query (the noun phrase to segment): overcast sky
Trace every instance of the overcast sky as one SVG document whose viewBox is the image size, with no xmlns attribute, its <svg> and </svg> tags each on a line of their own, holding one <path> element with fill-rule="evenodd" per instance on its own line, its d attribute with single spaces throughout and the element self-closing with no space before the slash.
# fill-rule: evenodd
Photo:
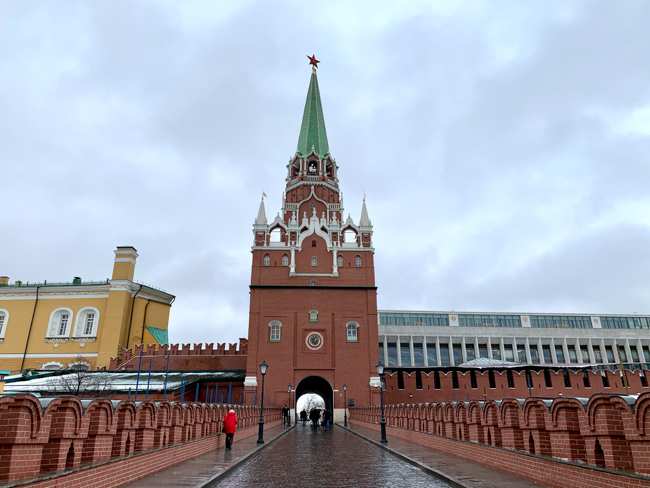
<svg viewBox="0 0 650 488">
<path fill-rule="evenodd" d="M 171 342 L 232 342 L 247 336 L 252 228 L 263 189 L 269 221 L 279 212 L 288 159 L 294 156 L 310 74 L 307 53 L 321 60 L 318 75 L 331 153 L 337 160 L 346 211 L 358 222 L 364 190 L 374 229 L 379 309 L 650 314 L 650 160 L 650 1 L 355 2 L 73 1 L 32 2 L 4 0 L 0 5 L 0 227 L 2 235 L 0 274 L 25 282 L 105 279 L 111 275 L 115 246 L 132 244 L 139 252 L 135 278 L 176 295 L 169 324 Z"/>
</svg>

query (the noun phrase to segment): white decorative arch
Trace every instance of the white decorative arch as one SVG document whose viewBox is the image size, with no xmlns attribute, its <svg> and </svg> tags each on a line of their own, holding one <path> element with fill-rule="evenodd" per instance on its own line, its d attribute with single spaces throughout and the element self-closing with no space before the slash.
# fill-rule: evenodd
<svg viewBox="0 0 650 488">
<path fill-rule="evenodd" d="M 78 311 L 76 319 L 73 337 L 96 337 L 100 315 L 98 309 L 94 307 L 84 307 Z"/>
<path fill-rule="evenodd" d="M 52 361 L 41 365 L 41 370 L 51 370 L 56 371 L 63 370 L 63 364 L 55 361 Z"/>
<path fill-rule="evenodd" d="M 85 361 L 76 361 L 68 364 L 68 369 L 78 371 L 91 371 L 92 369 L 91 365 L 87 362 Z"/>
<path fill-rule="evenodd" d="M 281 340 L 281 330 L 282 324 L 280 321 L 276 320 L 272 320 L 268 325 L 270 329 L 269 334 L 269 340 L 272 341 L 276 342 Z"/>
<path fill-rule="evenodd" d="M 350 342 L 354 342 L 358 341 L 358 330 L 360 326 L 359 326 L 358 322 L 354 321 L 350 321 L 346 323 L 347 337 L 347 341 Z"/>
<path fill-rule="evenodd" d="M 68 337 L 70 333 L 73 316 L 72 310 L 66 307 L 61 307 L 56 309 L 51 313 L 49 323 L 47 334 L 47 338 L 61 338 Z"/>
<path fill-rule="evenodd" d="M 0 309 L 0 339 L 4 339 L 9 319 L 9 314 L 8 310 L 1 308 Z"/>
</svg>

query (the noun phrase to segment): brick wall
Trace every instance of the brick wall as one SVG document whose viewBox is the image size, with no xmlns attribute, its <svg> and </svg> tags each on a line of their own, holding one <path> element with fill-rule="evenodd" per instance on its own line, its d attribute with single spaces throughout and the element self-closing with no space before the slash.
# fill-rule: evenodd
<svg viewBox="0 0 650 488">
<path fill-rule="evenodd" d="M 592 488 L 597 487 L 650 487 L 650 392 L 639 396 L 597 394 L 588 399 L 562 397 L 546 400 L 531 398 L 496 401 L 447 402 L 396 404 L 386 405 L 384 409 L 388 434 L 524 477 L 552 487 Z M 351 407 L 350 416 L 351 422 L 363 422 L 364 426 L 378 430 L 381 414 L 379 406 Z"/>
<path fill-rule="evenodd" d="M 225 440 L 221 434 L 222 420 L 227 410 L 233 407 L 239 419 L 237 439 L 255 434 L 259 415 L 259 407 L 244 405 L 219 405 L 195 403 L 110 401 L 106 399 L 82 400 L 75 397 L 40 398 L 27 394 L 0 396 L 0 483 L 30 482 L 28 486 L 87 486 L 91 479 L 96 487 L 117 487 L 221 446 Z M 266 427 L 270 427 L 281 423 L 281 409 L 265 408 Z"/>
</svg>

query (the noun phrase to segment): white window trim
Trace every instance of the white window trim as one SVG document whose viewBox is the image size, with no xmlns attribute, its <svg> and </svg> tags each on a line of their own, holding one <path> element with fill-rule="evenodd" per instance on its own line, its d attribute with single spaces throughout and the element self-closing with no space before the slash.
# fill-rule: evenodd
<svg viewBox="0 0 650 488">
<path fill-rule="evenodd" d="M 313 267 L 317 267 L 317 258 L 316 256 L 312 256 L 311 261 L 311 266 Z"/>
<path fill-rule="evenodd" d="M 69 363 L 68 365 L 68 369 L 72 369 L 75 365 L 83 365 L 87 366 L 87 369 L 85 368 L 80 371 L 92 371 L 92 367 L 88 362 L 84 361 L 76 361 L 72 363 Z"/>
<path fill-rule="evenodd" d="M 357 255 L 355 258 L 355 267 L 362 267 L 362 262 L 361 257 Z"/>
<path fill-rule="evenodd" d="M 41 365 L 41 370 L 49 370 L 47 369 L 51 366 L 57 366 L 60 368 L 57 370 L 63 370 L 64 368 L 63 364 L 59 362 L 53 361 L 46 363 Z"/>
<path fill-rule="evenodd" d="M 270 256 L 269 254 L 265 254 L 263 257 L 263 266 L 266 267 L 270 266 Z"/>
<path fill-rule="evenodd" d="M 274 321 L 269 322 L 268 326 L 270 330 L 269 333 L 269 341 L 276 342 L 280 342 L 281 340 L 281 332 L 282 324 L 281 322 L 277 320 L 272 320 Z M 278 326 L 278 336 L 277 340 L 272 338 L 273 329 L 274 326 Z"/>
<path fill-rule="evenodd" d="M 357 342 L 358 340 L 358 330 L 360 326 L 359 325 L 356 321 L 350 321 L 345 325 L 346 329 L 346 340 L 349 342 Z M 354 339 L 351 339 L 349 333 L 349 328 L 351 325 L 355 326 L 355 334 Z"/>
<path fill-rule="evenodd" d="M 282 259 L 282 266 L 286 267 L 289 266 L 289 256 L 287 254 L 283 254 Z M 286 260 L 286 265 L 285 263 Z"/>
<path fill-rule="evenodd" d="M 56 309 L 52 312 L 50 316 L 47 334 L 46 338 L 65 338 L 69 337 L 72 327 L 72 323 L 74 315 L 71 309 L 65 307 L 61 307 Z M 58 334 L 58 331 L 60 323 L 60 316 L 64 313 L 68 313 L 69 316 L 67 328 L 64 334 Z"/>
<path fill-rule="evenodd" d="M 0 330 L 0 339 L 4 339 L 9 320 L 9 312 L 5 309 L 0 309 L 0 316 L 4 318 L 2 322 L 2 326 Z"/>
<path fill-rule="evenodd" d="M 73 337 L 75 338 L 88 337 L 96 337 L 98 328 L 99 318 L 100 315 L 98 309 L 94 307 L 84 307 L 77 312 Z M 93 329 L 90 334 L 84 334 L 86 320 L 88 313 L 94 313 L 95 317 L 94 318 Z"/>
<path fill-rule="evenodd" d="M 342 256 L 338 256 L 337 259 L 337 267 L 343 267 L 344 265 L 344 261 Z"/>
</svg>

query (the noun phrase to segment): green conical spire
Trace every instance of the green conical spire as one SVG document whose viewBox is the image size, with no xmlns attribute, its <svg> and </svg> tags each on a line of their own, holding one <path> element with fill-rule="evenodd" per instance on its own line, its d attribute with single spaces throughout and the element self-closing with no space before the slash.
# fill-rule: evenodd
<svg viewBox="0 0 650 488">
<path fill-rule="evenodd" d="M 312 73 L 307 96 L 298 143 L 297 152 L 298 156 L 305 156 L 312 152 L 312 146 L 315 151 L 322 159 L 329 155 L 329 149 L 318 84 L 317 76 L 314 69 Z"/>
</svg>

